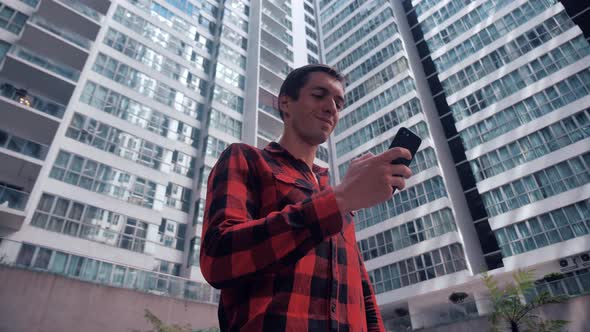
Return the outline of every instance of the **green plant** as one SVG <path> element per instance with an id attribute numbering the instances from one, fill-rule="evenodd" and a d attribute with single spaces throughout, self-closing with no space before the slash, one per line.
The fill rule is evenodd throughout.
<path id="1" fill-rule="evenodd" d="M 147 309 L 145 309 L 144 317 L 151 323 L 155 330 L 152 331 L 157 332 L 191 332 L 191 328 L 189 324 L 183 327 L 176 324 L 170 325 L 165 324 L 162 320 L 157 317 L 157 316 Z"/>
<path id="2" fill-rule="evenodd" d="M 543 278 L 545 281 L 549 282 L 561 279 L 562 279 L 566 276 L 562 273 L 558 272 L 553 272 L 555 273 L 550 273 L 545 275 Z"/>
<path id="3" fill-rule="evenodd" d="M 496 280 L 485 272 L 482 278 L 484 283 L 490 292 L 493 311 L 489 316 L 489 320 L 492 326 L 492 331 L 496 332 L 500 331 L 500 325 L 503 321 L 509 324 L 511 332 L 519 332 L 522 324 L 526 325 L 529 331 L 533 331 L 537 332 L 541 331 L 548 332 L 561 331 L 559 330 L 569 322 L 561 320 L 544 320 L 535 313 L 537 309 L 547 304 L 564 303 L 568 298 L 564 296 L 552 296 L 547 292 L 543 292 L 533 297 L 528 303 L 524 303 L 521 298 L 526 294 L 530 294 L 534 287 L 534 270 L 528 270 L 526 271 L 520 270 L 513 274 L 514 283 L 509 283 L 504 289 L 500 289 Z"/>

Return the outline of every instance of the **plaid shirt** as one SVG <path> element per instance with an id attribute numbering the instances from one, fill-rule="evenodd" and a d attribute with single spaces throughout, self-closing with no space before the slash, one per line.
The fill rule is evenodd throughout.
<path id="1" fill-rule="evenodd" d="M 218 315 L 221 331 L 384 331 L 383 323 L 369 278 L 356 243 L 354 223 L 350 214 L 343 217 L 338 208 L 334 193 L 328 183 L 328 170 L 314 165 L 313 170 L 319 181 L 313 180 L 312 173 L 304 162 L 296 159 L 277 143 L 272 142 L 263 151 L 244 144 L 233 144 L 223 152 L 209 177 L 200 256 L 201 269 L 207 281 L 215 287 L 222 289 Z"/>

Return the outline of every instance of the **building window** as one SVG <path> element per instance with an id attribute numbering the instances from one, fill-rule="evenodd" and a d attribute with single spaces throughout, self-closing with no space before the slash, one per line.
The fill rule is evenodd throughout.
<path id="1" fill-rule="evenodd" d="M 517 140 L 483 155 L 469 162 L 470 163 L 477 182 L 499 174 L 525 163 L 565 147 L 586 138 L 590 137 L 590 131 L 586 129 L 590 127 L 590 110 L 584 110 Z"/>
<path id="2" fill-rule="evenodd" d="M 514 129 L 570 104 L 575 101 L 585 97 L 590 93 L 590 69 L 585 69 L 543 90 L 500 111 L 498 111 L 491 116 L 463 130 L 459 134 L 466 149 L 472 148 L 478 145 L 491 140 Z"/>
<path id="3" fill-rule="evenodd" d="M 170 117 L 123 95 L 105 87 L 90 81 L 88 81 L 85 86 L 80 99 L 84 103 L 124 120 L 136 126 L 146 129 L 159 135 L 191 145 L 198 148 L 198 141 L 200 133 L 198 129 Z M 203 111 L 202 107 L 199 107 L 197 117 L 200 121 Z"/>
<path id="4" fill-rule="evenodd" d="M 131 67 L 101 53 L 99 53 L 93 66 L 94 71 L 112 80 L 130 88 L 165 105 L 172 107 L 178 111 L 186 114 L 196 119 L 199 106 L 198 102 L 192 98 L 181 92 Z M 207 82 L 192 76 L 191 81 L 196 80 L 196 85 L 194 90 L 202 96 L 206 96 Z"/>
<path id="5" fill-rule="evenodd" d="M 240 68 L 245 69 L 247 61 L 245 56 L 234 50 L 230 47 L 222 43 L 219 48 L 219 60 L 223 60 L 227 63 L 234 63 L 238 64 Z"/>
<path id="6" fill-rule="evenodd" d="M 159 273 L 167 274 L 175 276 L 180 276 L 180 274 L 181 264 L 159 259 L 155 259 L 153 271 Z"/>
<path id="7" fill-rule="evenodd" d="M 212 109 L 210 115 L 210 126 L 221 131 L 226 133 L 238 139 L 241 139 L 242 131 L 242 122 L 233 118 L 226 114 L 215 109 Z"/>
<path id="8" fill-rule="evenodd" d="M 306 23 L 310 24 L 314 29 L 316 28 L 316 24 L 314 19 L 306 15 L 304 15 L 304 19 Z"/>
<path id="9" fill-rule="evenodd" d="M 212 136 L 208 136 L 206 142 L 206 146 L 205 150 L 207 156 L 210 156 L 216 159 L 220 156 L 223 151 L 227 149 L 227 147 L 231 144 Z"/>
<path id="10" fill-rule="evenodd" d="M 481 194 L 483 200 L 487 211 L 490 217 L 492 217 L 553 196 L 558 194 L 584 185 L 590 182 L 590 153 L 586 153 L 546 168 Z"/>
<path id="11" fill-rule="evenodd" d="M 244 90 L 245 84 L 245 77 L 234 70 L 228 67 L 222 63 L 218 61 L 216 69 L 216 78 L 221 80 L 229 85 L 239 89 Z"/>
<path id="12" fill-rule="evenodd" d="M 184 246 L 186 233 L 186 225 L 178 222 L 173 221 L 168 219 L 162 218 L 162 220 L 158 230 L 159 240 L 161 244 L 167 247 L 182 251 L 184 250 Z"/>
<path id="13" fill-rule="evenodd" d="M 317 42 L 317 36 L 316 32 L 311 29 L 307 26 L 306 25 L 305 29 L 307 36 L 308 36 L 312 39 Z"/>
<path id="14" fill-rule="evenodd" d="M 449 232 L 456 231 L 456 227 L 452 213 L 449 208 L 445 208 L 406 223 L 362 240 L 358 242 L 358 246 L 365 261 L 394 252 L 426 240 L 437 237 Z"/>
<path id="15" fill-rule="evenodd" d="M 214 89 L 214 93 L 213 100 L 229 108 L 230 109 L 239 113 L 243 113 L 244 101 L 242 97 L 238 96 L 216 84 Z"/>
<path id="16" fill-rule="evenodd" d="M 585 236 L 590 233 L 590 200 L 584 200 L 537 216 L 494 231 L 495 236 L 502 251 L 503 257 L 509 257 L 571 239 L 577 237 Z"/>
<path id="17" fill-rule="evenodd" d="M 50 177 L 88 190 L 123 200 L 138 205 L 158 210 L 160 210 L 164 197 L 163 198 L 164 186 L 101 163 L 62 150 L 60 151 L 50 172 Z"/>
<path id="18" fill-rule="evenodd" d="M 312 17 L 316 15 L 315 14 L 314 10 L 309 4 L 305 3 L 304 2 L 304 7 L 305 11 L 309 13 Z"/>
<path id="19" fill-rule="evenodd" d="M 311 51 L 316 54 L 319 54 L 319 50 L 317 46 L 315 44 L 308 40 L 306 40 L 307 49 Z"/>
<path id="20" fill-rule="evenodd" d="M 26 15 L 4 4 L 0 4 L 0 27 L 16 35 L 19 35 L 21 31 L 29 17 Z"/>
<path id="21" fill-rule="evenodd" d="M 369 272 L 370 279 L 375 288 L 375 293 L 378 294 L 397 289 L 431 279 L 467 269 L 464 253 L 461 244 L 456 243 L 423 254 L 400 261 L 374 270 Z"/>
<path id="22" fill-rule="evenodd" d="M 329 156 L 328 149 L 320 145 L 319 145 L 317 150 L 316 153 L 316 157 L 321 160 L 326 162 L 326 164 L 329 160 Z"/>
<path id="23" fill-rule="evenodd" d="M 247 39 L 238 33 L 229 28 L 228 26 L 224 25 L 222 29 L 222 37 L 245 50 L 247 50 Z"/>
<path id="24" fill-rule="evenodd" d="M 144 253 L 148 225 L 146 222 L 87 204 L 57 196 L 43 193 L 32 219 L 31 225 L 51 231 L 65 234 L 117 247 Z"/>
<path id="25" fill-rule="evenodd" d="M 447 195 L 442 177 L 436 176 L 408 188 L 396 194 L 390 199 L 373 207 L 359 210 L 355 219 L 355 225 L 357 230 L 361 230 L 384 221 L 428 203 L 447 196 Z"/>
<path id="26" fill-rule="evenodd" d="M 176 184 L 170 182 L 166 189 L 166 205 L 172 208 L 174 208 L 182 211 L 188 213 L 189 211 L 192 194 L 192 190 Z"/>
<path id="27" fill-rule="evenodd" d="M 213 304 L 218 303 L 219 292 L 213 289 L 207 284 L 194 281 L 188 281 L 169 274 L 165 274 L 153 271 L 141 270 L 121 265 L 66 253 L 51 249 L 23 243 L 17 257 L 17 266 L 27 268 L 47 271 L 64 275 L 68 277 L 116 287 L 139 290 L 146 292 L 156 292 L 160 295 L 183 298 Z M 175 266 L 168 266 L 169 270 L 174 273 Z M 145 280 L 153 280 L 156 282 L 145 282 Z"/>

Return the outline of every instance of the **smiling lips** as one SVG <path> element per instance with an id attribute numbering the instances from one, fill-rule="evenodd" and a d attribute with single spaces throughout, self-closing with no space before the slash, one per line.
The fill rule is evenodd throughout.
<path id="1" fill-rule="evenodd" d="M 330 125 L 331 126 L 333 125 L 331 120 L 324 118 L 316 117 L 317 119 L 326 123 Z"/>

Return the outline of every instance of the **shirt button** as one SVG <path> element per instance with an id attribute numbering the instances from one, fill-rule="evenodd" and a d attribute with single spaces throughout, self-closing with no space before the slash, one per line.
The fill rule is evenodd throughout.
<path id="1" fill-rule="evenodd" d="M 333 303 L 331 306 L 331 310 L 333 314 L 334 313 L 336 312 L 336 304 Z"/>

